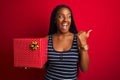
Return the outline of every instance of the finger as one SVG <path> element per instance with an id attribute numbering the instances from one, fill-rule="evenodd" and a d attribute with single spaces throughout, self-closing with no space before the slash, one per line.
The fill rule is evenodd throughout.
<path id="1" fill-rule="evenodd" d="M 89 37 L 89 36 L 92 31 L 93 30 L 89 30 L 87 33 L 87 37 Z"/>
<path id="2" fill-rule="evenodd" d="M 83 34 L 88 34 L 84 31 L 80 31 L 78 34 L 78 35 Z"/>
<path id="3" fill-rule="evenodd" d="M 82 31 L 78 32 L 78 36 L 79 35 L 85 31 L 80 30 Z"/>

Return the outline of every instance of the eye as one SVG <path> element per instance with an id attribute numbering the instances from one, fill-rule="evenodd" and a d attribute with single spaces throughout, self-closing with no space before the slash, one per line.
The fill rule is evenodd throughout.
<path id="1" fill-rule="evenodd" d="M 64 16 L 60 15 L 58 15 L 58 18 L 64 18 Z"/>
<path id="2" fill-rule="evenodd" d="M 71 14 L 70 16 L 67 17 L 70 18 L 71 18 Z"/>

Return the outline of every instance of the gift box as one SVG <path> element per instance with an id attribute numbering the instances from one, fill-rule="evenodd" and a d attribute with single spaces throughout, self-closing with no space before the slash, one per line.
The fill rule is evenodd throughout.
<path id="1" fill-rule="evenodd" d="M 14 41 L 14 66 L 17 67 L 23 67 L 38 68 L 42 68 L 45 64 L 47 61 L 48 45 L 48 39 L 46 38 L 15 38 Z"/>

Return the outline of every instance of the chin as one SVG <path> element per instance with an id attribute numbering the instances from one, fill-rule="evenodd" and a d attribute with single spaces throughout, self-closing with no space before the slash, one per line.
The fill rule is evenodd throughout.
<path id="1" fill-rule="evenodd" d="M 65 34 L 69 32 L 70 31 L 61 31 L 61 33 Z"/>

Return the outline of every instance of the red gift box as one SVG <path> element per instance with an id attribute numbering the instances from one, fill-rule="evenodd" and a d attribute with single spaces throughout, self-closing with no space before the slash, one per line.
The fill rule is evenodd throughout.
<path id="1" fill-rule="evenodd" d="M 17 67 L 27 67 L 38 68 L 42 68 L 47 61 L 47 52 L 48 52 L 47 50 L 48 46 L 47 48 L 48 44 L 48 39 L 46 38 L 18 38 L 14 39 L 14 66 Z"/>

